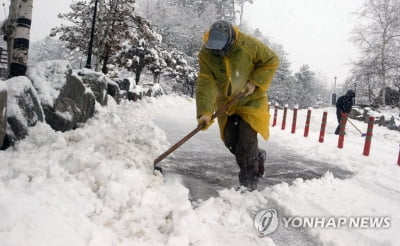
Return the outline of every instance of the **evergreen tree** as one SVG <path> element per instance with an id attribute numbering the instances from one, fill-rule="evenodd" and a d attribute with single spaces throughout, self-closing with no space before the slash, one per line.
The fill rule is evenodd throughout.
<path id="1" fill-rule="evenodd" d="M 146 20 L 141 17 L 137 16 L 135 18 L 135 22 L 139 23 L 134 30 L 129 31 L 127 36 L 127 40 L 121 44 L 121 52 L 114 58 L 113 62 L 121 67 L 125 68 L 129 71 L 133 71 L 135 74 L 135 80 L 137 84 L 139 83 L 141 74 L 144 68 L 157 61 L 160 53 L 158 47 L 157 47 L 160 41 L 160 37 L 156 33 L 151 30 L 150 25 Z"/>
<path id="2" fill-rule="evenodd" d="M 70 21 L 74 25 L 63 25 L 60 27 L 53 28 L 50 34 L 51 37 L 58 36 L 59 40 L 65 41 L 66 47 L 72 50 L 77 49 L 87 55 L 87 47 L 89 39 L 91 22 L 92 20 L 93 14 L 90 7 L 87 2 L 83 1 L 78 1 L 78 2 L 71 4 L 70 7 L 72 11 L 68 13 L 58 15 L 59 18 Z"/>
<path id="3" fill-rule="evenodd" d="M 316 93 L 315 89 L 316 84 L 315 77 L 315 73 L 311 71 L 309 65 L 304 65 L 300 67 L 299 72 L 295 73 L 295 78 L 298 85 L 299 104 L 300 108 L 313 106 L 313 105 L 315 101 Z"/>
<path id="4" fill-rule="evenodd" d="M 169 48 L 175 48 L 184 52 L 188 55 L 194 57 L 200 49 L 202 44 L 202 35 L 216 19 L 214 5 L 203 5 L 204 2 L 199 1 L 156 0 L 139 0 L 138 8 L 140 13 L 145 17 L 150 20 L 155 29 L 162 37 L 162 42 Z"/>
<path id="5" fill-rule="evenodd" d="M 244 7 L 245 3 L 250 3 L 250 4 L 254 3 L 254 0 L 218 0 L 216 1 L 208 1 L 215 4 L 215 7 L 217 11 L 217 17 L 218 19 L 222 19 L 232 23 L 233 24 L 242 25 L 243 14 L 244 12 Z"/>
<path id="6" fill-rule="evenodd" d="M 71 64 L 73 68 L 78 69 L 84 67 L 85 58 L 82 52 L 80 52 L 77 50 L 69 50 L 64 42 L 48 37 L 47 37 L 39 41 L 31 43 L 30 47 L 28 64 L 34 64 L 38 62 L 49 60 L 68 60 Z"/>
<path id="7" fill-rule="evenodd" d="M 297 98 L 298 100 L 298 93 L 296 87 L 295 81 L 292 75 L 292 71 L 290 69 L 290 63 L 287 57 L 287 53 L 286 53 L 281 45 L 276 45 L 274 44 L 270 46 L 276 53 L 280 59 L 280 64 L 275 74 L 275 76 L 269 90 L 269 100 L 275 103 L 279 103 L 280 105 L 287 104 L 294 106 L 298 103 Z"/>
<path id="8" fill-rule="evenodd" d="M 134 0 L 100 0 L 99 8 L 99 15 L 97 15 L 94 53 L 97 55 L 97 60 L 96 70 L 102 67 L 102 71 L 106 73 L 108 63 L 120 61 L 118 57 L 120 55 L 126 54 L 128 48 L 137 46 L 135 51 L 140 57 L 140 50 L 149 47 L 149 45 L 156 45 L 160 39 L 159 35 L 152 30 L 150 24 L 143 18 L 135 14 Z M 95 0 L 87 1 L 79 1 L 71 5 L 72 11 L 68 13 L 59 15 L 60 18 L 71 21 L 74 25 L 57 27 L 52 30 L 51 36 L 59 36 L 60 40 L 65 41 L 69 50 L 78 49 L 86 54 L 93 14 Z M 138 62 L 135 71 L 141 71 L 142 62 Z M 147 47 L 140 47 L 145 43 Z"/>
<path id="9" fill-rule="evenodd" d="M 194 67 L 189 64 L 187 60 L 189 57 L 182 52 L 174 49 L 170 52 L 164 53 L 164 58 L 166 65 L 165 75 L 169 77 L 174 79 L 177 83 L 173 84 L 173 90 L 193 97 L 194 95 L 195 84 L 197 79 L 197 71 Z"/>
<path id="10" fill-rule="evenodd" d="M 276 72 L 268 92 L 269 100 L 273 106 L 276 102 L 281 106 L 287 104 L 292 107 L 297 105 L 301 108 L 325 106 L 329 100 L 328 91 L 323 80 L 314 73 L 309 65 L 303 65 L 294 76 L 291 70 L 291 65 L 287 53 L 282 45 L 271 42 L 263 35 L 259 29 L 252 30 L 244 24 L 241 28 L 246 32 L 251 34 L 270 47 L 278 56 L 280 60 L 280 64 Z"/>

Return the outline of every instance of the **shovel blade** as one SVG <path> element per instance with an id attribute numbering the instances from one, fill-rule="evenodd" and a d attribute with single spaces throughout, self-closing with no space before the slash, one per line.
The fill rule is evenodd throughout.
<path id="1" fill-rule="evenodd" d="M 154 171 L 159 171 L 162 175 L 163 171 L 162 168 L 158 165 L 154 165 Z"/>

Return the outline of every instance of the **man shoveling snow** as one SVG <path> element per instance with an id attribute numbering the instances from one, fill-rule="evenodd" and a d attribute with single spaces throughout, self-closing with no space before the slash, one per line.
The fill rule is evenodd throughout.
<path id="1" fill-rule="evenodd" d="M 240 98 L 224 112 L 218 116 L 221 137 L 225 145 L 236 158 L 236 161 L 240 168 L 239 179 L 240 184 L 251 190 L 256 189 L 259 177 L 263 175 L 264 171 L 265 151 L 258 148 L 257 134 L 260 133 L 266 140 L 269 135 L 269 117 L 267 97 L 267 92 L 279 63 L 279 58 L 270 48 L 255 38 L 243 33 L 226 21 L 217 21 L 211 27 L 209 32 L 204 35 L 205 43 L 199 53 L 200 70 L 198 77 L 196 94 L 197 116 L 199 124 L 205 131 L 212 123 L 212 115 L 216 109 L 221 108 L 240 92 L 244 92 L 244 96 Z"/>

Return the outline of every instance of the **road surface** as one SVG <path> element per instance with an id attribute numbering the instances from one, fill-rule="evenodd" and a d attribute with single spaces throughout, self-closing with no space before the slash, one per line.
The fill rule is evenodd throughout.
<path id="1" fill-rule="evenodd" d="M 163 175 L 170 178 L 178 177 L 190 191 L 190 198 L 194 205 L 213 196 L 218 196 L 218 191 L 226 188 L 239 187 L 238 176 L 239 169 L 234 157 L 225 147 L 221 141 L 217 124 L 213 124 L 207 131 L 201 131 L 160 163 L 163 169 Z M 305 157 L 295 154 L 291 150 L 281 146 L 272 138 L 268 142 L 259 137 L 259 147 L 265 149 L 267 153 L 266 167 L 265 176 L 259 181 L 258 190 L 283 182 L 290 183 L 298 178 L 307 179 L 319 178 L 329 171 L 336 177 L 344 179 L 350 177 L 352 173 L 333 165 L 308 159 Z M 184 105 L 178 117 L 174 112 L 165 111 L 155 117 L 154 120 L 157 125 L 166 132 L 168 140 L 171 144 L 174 144 L 196 127 L 192 112 L 186 112 Z M 321 242 L 317 238 L 307 231 L 303 229 L 299 229 L 279 227 L 273 234 L 269 235 L 274 241 L 276 245 L 306 246 L 321 245 Z"/>
<path id="2" fill-rule="evenodd" d="M 185 186 L 189 188 L 191 199 L 196 200 L 200 199 L 205 200 L 212 196 L 217 196 L 218 190 L 235 187 L 239 186 L 238 179 L 239 168 L 235 161 L 234 157 L 226 148 L 222 142 L 215 123 L 209 130 L 200 132 L 179 148 L 167 158 L 160 163 L 166 176 L 177 175 L 181 178 Z M 267 150 L 267 158 L 265 166 L 265 175 L 260 180 L 258 190 L 283 182 L 290 183 L 298 178 L 307 179 L 319 178 L 329 171 L 336 177 L 344 179 L 352 175 L 350 172 L 333 165 L 326 163 L 314 161 L 298 155 L 289 150 L 282 147 L 272 139 L 268 142 L 259 137 L 259 147 Z M 187 121 L 174 121 L 173 119 L 159 116 L 155 120 L 156 124 L 166 132 L 168 140 L 172 145 L 178 141 L 189 132 L 194 129 L 196 125 L 190 127 Z"/>

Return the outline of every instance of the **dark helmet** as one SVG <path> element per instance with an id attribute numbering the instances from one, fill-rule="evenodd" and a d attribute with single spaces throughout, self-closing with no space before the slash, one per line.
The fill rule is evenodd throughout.
<path id="1" fill-rule="evenodd" d="M 348 90 L 346 93 L 346 96 L 353 98 L 355 97 L 355 93 L 354 90 L 350 90 L 352 89 Z"/>
<path id="2" fill-rule="evenodd" d="M 224 56 L 232 49 L 235 39 L 235 32 L 232 25 L 228 22 L 223 20 L 220 20 L 215 22 L 215 23 L 211 25 L 208 40 L 206 41 L 205 48 L 211 50 L 215 53 L 219 55 Z"/>

